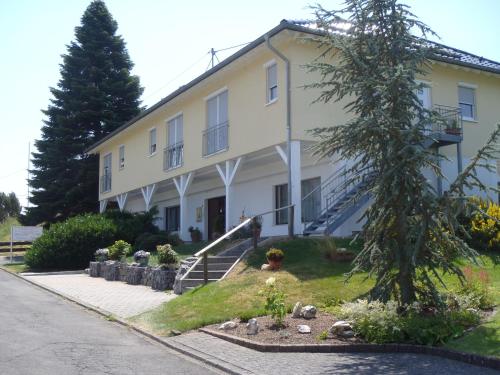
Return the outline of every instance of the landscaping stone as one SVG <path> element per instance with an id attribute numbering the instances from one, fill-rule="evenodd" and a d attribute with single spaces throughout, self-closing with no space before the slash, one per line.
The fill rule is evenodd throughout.
<path id="1" fill-rule="evenodd" d="M 136 266 L 128 266 L 128 271 L 126 277 L 126 283 L 132 285 L 137 285 L 141 284 L 144 272 L 144 267 Z"/>
<path id="2" fill-rule="evenodd" d="M 101 277 L 102 274 L 101 269 L 101 262 L 90 262 L 89 267 L 89 276 L 94 277 Z"/>
<path id="3" fill-rule="evenodd" d="M 152 286 L 153 270 L 154 270 L 152 267 L 148 266 L 147 267 L 143 267 L 144 269 L 144 271 L 142 279 L 141 284 L 145 286 Z"/>
<path id="4" fill-rule="evenodd" d="M 270 266 L 267 262 L 266 264 L 262 264 L 261 269 L 262 270 L 266 271 L 268 270 L 272 270 L 271 264 Z"/>
<path id="5" fill-rule="evenodd" d="M 307 325 L 298 325 L 297 328 L 299 333 L 306 334 L 312 333 L 311 332 L 311 327 Z"/>
<path id="6" fill-rule="evenodd" d="M 343 335 L 344 332 L 348 331 L 352 331 L 352 327 L 350 323 L 346 321 L 342 320 L 335 322 L 330 329 L 330 333 L 341 336 Z M 342 336 L 344 337 L 346 337 L 347 336 Z"/>
<path id="7" fill-rule="evenodd" d="M 174 269 L 158 267 L 153 269 L 151 273 L 152 277 L 151 284 L 152 289 L 157 290 L 164 290 L 173 288 L 176 276 L 176 270 Z"/>
<path id="8" fill-rule="evenodd" d="M 317 309 L 315 306 L 311 305 L 306 305 L 308 306 L 304 306 L 301 310 L 301 316 L 305 319 L 311 319 L 316 317 Z"/>
<path id="9" fill-rule="evenodd" d="M 296 303 L 292 311 L 292 318 L 300 318 L 301 316 L 302 307 L 302 303 L 300 301 Z"/>
<path id="10" fill-rule="evenodd" d="M 218 327 L 221 330 L 225 330 L 225 331 L 233 329 L 234 329 L 239 325 L 236 322 L 232 321 L 228 321 L 222 324 Z"/>
<path id="11" fill-rule="evenodd" d="M 119 277 L 118 280 L 125 282 L 127 281 L 128 271 L 128 264 L 125 262 L 118 262 L 119 273 Z"/>
<path id="12" fill-rule="evenodd" d="M 346 330 L 338 333 L 338 336 L 346 338 L 350 338 L 354 337 L 355 334 L 354 331 L 350 330 Z"/>
<path id="13" fill-rule="evenodd" d="M 111 281 L 120 280 L 120 266 L 119 262 L 113 261 L 107 261 L 100 267 L 103 267 L 103 274 L 104 278 L 108 281 Z"/>
<path id="14" fill-rule="evenodd" d="M 181 279 L 184 274 L 186 274 L 190 267 L 197 261 L 197 257 L 189 257 L 182 261 L 181 261 L 179 269 L 178 269 L 176 274 L 174 283 L 173 288 L 174 293 L 179 295 L 182 294 L 182 290 Z"/>
<path id="15" fill-rule="evenodd" d="M 248 335 L 255 335 L 258 333 L 259 329 L 259 325 L 256 319 L 254 318 L 253 318 L 249 320 L 246 326 Z"/>

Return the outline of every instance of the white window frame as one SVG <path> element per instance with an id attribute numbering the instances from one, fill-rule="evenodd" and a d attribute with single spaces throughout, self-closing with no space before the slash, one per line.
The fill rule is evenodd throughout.
<path id="1" fill-rule="evenodd" d="M 461 102 L 460 99 L 459 89 L 461 88 L 465 88 L 473 90 L 474 103 L 463 103 L 468 105 L 472 105 L 473 117 L 469 117 L 462 114 L 462 119 L 465 121 L 473 122 L 477 122 L 478 120 L 477 99 L 477 93 L 478 85 L 464 82 L 459 82 L 457 88 L 458 106 L 460 107 Z"/>
<path id="2" fill-rule="evenodd" d="M 105 172 L 106 164 L 106 160 L 109 156 L 110 160 L 109 167 L 109 173 L 111 173 L 112 167 L 112 152 L 109 152 L 103 155 L 103 170 L 102 168 L 103 175 L 107 174 Z"/>
<path id="3" fill-rule="evenodd" d="M 167 139 L 166 139 L 164 168 L 165 170 L 169 170 L 181 167 L 183 164 L 183 160 L 184 122 L 183 114 L 184 113 L 180 112 L 167 119 L 166 124 L 166 131 Z M 171 147 L 176 145 L 178 146 L 173 152 L 181 154 L 174 154 L 174 159 L 176 162 L 175 164 L 170 166 L 170 151 L 166 151 Z M 175 132 L 174 141 L 176 142 L 171 142 L 172 138 L 172 135 L 170 131 L 170 126 L 173 121 L 174 125 Z M 182 137 L 179 139 L 179 127 L 181 128 Z M 181 124 L 179 125 L 179 120 L 181 120 Z M 182 143 L 182 147 L 178 144 Z"/>
<path id="4" fill-rule="evenodd" d="M 266 79 L 266 105 L 269 105 L 275 103 L 278 99 L 279 98 L 278 91 L 279 84 L 278 83 L 278 68 L 277 63 L 274 59 L 264 64 L 265 73 Z M 273 67 L 277 68 L 276 69 L 276 84 L 272 86 L 270 86 L 269 77 L 269 70 Z M 275 88 L 276 90 L 276 97 L 272 98 L 271 97 L 272 89 Z"/>
<path id="5" fill-rule="evenodd" d="M 180 112 L 172 116 L 166 120 L 166 124 L 167 142 L 166 141 L 167 147 L 168 147 L 180 142 L 183 142 L 184 138 L 182 135 L 182 139 L 178 139 L 178 122 L 177 122 L 179 118 L 182 118 L 182 133 L 184 136 L 184 131 L 183 127 L 184 121 L 182 112 Z M 170 124 L 173 120 L 174 121 L 176 122 L 175 127 L 175 142 L 173 143 L 170 142 L 171 138 L 170 129 Z"/>
<path id="6" fill-rule="evenodd" d="M 148 132 L 148 143 L 149 147 L 148 148 L 148 152 L 149 156 L 153 156 L 157 153 L 158 147 L 158 136 L 156 127 L 152 127 L 154 128 L 150 128 Z M 155 137 L 155 143 L 152 143 L 152 135 L 154 131 Z M 153 145 L 154 147 L 154 152 L 153 149 Z"/>
<path id="7" fill-rule="evenodd" d="M 125 167 L 125 145 L 123 144 L 121 145 L 119 145 L 118 152 L 118 156 L 119 170 L 123 170 Z"/>

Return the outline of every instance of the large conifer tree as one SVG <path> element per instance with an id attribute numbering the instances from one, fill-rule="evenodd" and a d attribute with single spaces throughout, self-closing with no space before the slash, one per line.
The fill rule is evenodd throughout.
<path id="1" fill-rule="evenodd" d="M 429 57 L 445 52 L 433 47 L 425 38 L 432 31 L 396 0 L 346 0 L 344 10 L 330 11 L 316 7 L 317 27 L 323 31 L 323 36 L 313 40 L 321 50 L 321 56 L 309 65 L 309 69 L 320 73 L 322 80 L 309 86 L 321 90 L 319 102 L 344 101 L 346 111 L 353 117 L 347 123 L 314 131 L 320 139 L 316 150 L 319 155 L 325 157 L 338 156 L 353 163 L 346 173 L 347 185 L 356 183 L 368 176 L 359 171 L 371 170 L 369 181 L 352 200 L 371 193 L 372 202 L 364 217 L 366 221 L 361 234 L 364 238 L 364 247 L 355 260 L 354 272 L 368 270 L 375 279 L 375 285 L 371 291 L 371 298 L 385 300 L 394 297 L 404 306 L 418 299 L 432 300 L 440 306 L 440 298 L 435 284 L 444 270 L 463 279 L 461 269 L 454 261 L 457 255 L 474 259 L 476 254 L 458 234 L 465 231 L 458 220 L 463 211 L 477 209 L 470 200 L 464 199 L 468 188 L 489 189 L 477 177 L 477 167 L 492 168 L 487 162 L 499 156 L 500 124 L 477 155 L 450 186 L 445 194 L 439 196 L 424 174 L 424 170 L 431 169 L 438 175 L 444 175 L 436 159 L 445 159 L 424 145 L 434 143 L 433 134 L 426 132 L 427 125 L 446 121 L 439 114 L 423 107 L 416 94 L 421 85 L 416 79 L 430 72 Z"/>
<path id="2" fill-rule="evenodd" d="M 75 40 L 68 46 L 61 65 L 61 78 L 56 88 L 51 88 L 52 98 L 47 110 L 43 111 L 46 117 L 42 131 L 41 139 L 36 141 L 37 152 L 33 152 L 33 166 L 31 184 L 33 193 L 29 200 L 35 205 L 29 208 L 23 222 L 28 223 L 53 222 L 79 213 L 95 211 L 97 207 L 98 187 L 98 157 L 91 155 L 85 155 L 85 149 L 136 115 L 140 112 L 140 96 L 142 92 L 138 77 L 130 74 L 133 64 L 130 59 L 123 38 L 117 34 L 117 24 L 102 0 L 95 0 L 88 6 L 81 19 L 81 25 L 75 28 Z"/>

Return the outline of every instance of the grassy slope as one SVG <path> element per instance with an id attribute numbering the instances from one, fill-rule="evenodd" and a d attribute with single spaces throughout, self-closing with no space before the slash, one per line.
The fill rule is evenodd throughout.
<path id="1" fill-rule="evenodd" d="M 8 217 L 4 222 L 0 223 L 0 242 L 3 242 L 10 241 L 10 236 L 11 226 L 14 225 L 19 225 L 19 224 L 16 218 L 14 218 Z"/>
<path id="2" fill-rule="evenodd" d="M 346 263 L 333 263 L 325 259 L 323 247 L 315 240 L 300 239 L 295 241 L 279 243 L 273 246 L 284 249 L 286 259 L 281 271 L 273 273 L 260 271 L 260 267 L 265 259 L 265 249 L 259 249 L 245 263 L 241 263 L 228 279 L 218 283 L 197 288 L 154 310 L 133 319 L 135 323 L 147 329 L 151 329 L 160 334 L 167 335 L 172 328 L 183 331 L 236 317 L 243 313 L 262 314 L 263 297 L 258 296 L 258 291 L 268 277 L 275 276 L 282 285 L 287 295 L 287 302 L 290 306 L 300 299 L 303 303 L 325 304 L 333 297 L 350 300 L 365 293 L 371 285 L 370 281 L 363 283 L 364 275 L 356 275 L 348 285 L 344 283 L 344 275 L 351 267 Z M 347 247 L 349 241 L 341 241 L 340 246 Z"/>

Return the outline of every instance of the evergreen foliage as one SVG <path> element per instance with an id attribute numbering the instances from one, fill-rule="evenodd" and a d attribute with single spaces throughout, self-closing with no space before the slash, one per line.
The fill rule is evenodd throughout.
<path id="1" fill-rule="evenodd" d="M 427 124 L 444 121 L 437 113 L 423 108 L 416 94 L 420 86 L 416 79 L 429 73 L 429 59 L 435 53 L 445 53 L 434 49 L 424 38 L 433 32 L 397 0 L 346 0 L 344 9 L 329 12 L 320 6 L 315 7 L 317 27 L 323 34 L 313 39 L 320 51 L 320 56 L 307 66 L 309 70 L 320 74 L 321 81 L 307 86 L 322 91 L 317 101 L 326 103 L 341 101 L 352 119 L 341 125 L 316 129 L 313 133 L 320 139 L 315 152 L 322 157 L 338 157 L 352 163 L 346 172 L 347 184 L 358 182 L 369 175 L 368 182 L 352 200 L 358 199 L 365 194 L 371 194 L 372 204 L 364 215 L 366 222 L 363 228 L 364 247 L 355 260 L 355 267 L 351 274 L 367 269 L 377 282 L 371 291 L 371 298 L 386 301 L 394 296 L 401 305 L 408 305 L 421 297 L 443 306 L 436 289 L 435 280 L 441 281 L 440 271 L 456 274 L 463 281 L 462 271 L 453 261 L 454 257 L 474 258 L 476 254 L 456 233 L 463 230 L 457 218 L 464 212 L 477 209 L 471 201 L 464 198 L 466 189 L 473 187 L 482 190 L 488 189 L 477 177 L 476 170 L 490 160 L 498 156 L 499 125 L 484 147 L 456 179 L 445 194 L 439 196 L 422 172 L 427 168 L 442 177 L 442 172 L 437 160 L 444 157 L 424 145 L 433 143 L 432 135 L 425 131 Z"/>
<path id="2" fill-rule="evenodd" d="M 52 97 L 51 104 L 42 112 L 46 115 L 41 138 L 35 142 L 38 151 L 32 154 L 33 169 L 30 183 L 33 189 L 30 199 L 34 206 L 29 208 L 21 221 L 25 224 L 50 223 L 85 212 L 94 212 L 97 208 L 98 186 L 98 157 L 84 153 L 88 147 L 135 116 L 140 112 L 140 96 L 142 92 L 138 77 L 130 74 L 133 64 L 130 59 L 123 38 L 116 34 L 117 25 L 102 0 L 93 0 L 81 17 L 81 25 L 75 28 L 75 40 L 69 44 L 60 69 L 61 77 L 56 88 L 51 88 Z"/>
<path id="3" fill-rule="evenodd" d="M 14 192 L 9 193 L 8 195 L 0 191 L 0 222 L 3 222 L 6 218 L 11 217 L 18 217 L 21 212 L 21 206 L 19 201 L 17 197 Z"/>

